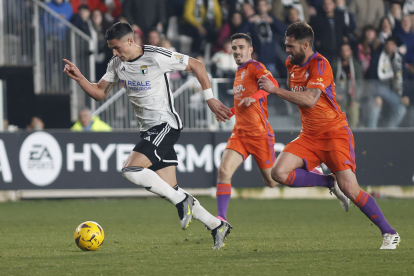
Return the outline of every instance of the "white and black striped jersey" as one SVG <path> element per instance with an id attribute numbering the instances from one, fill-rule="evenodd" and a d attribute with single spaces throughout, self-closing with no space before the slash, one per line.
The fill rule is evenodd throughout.
<path id="1" fill-rule="evenodd" d="M 183 71 L 187 67 L 190 57 L 176 52 L 172 52 L 164 48 L 145 45 L 143 48 L 143 55 L 131 61 L 122 62 L 119 58 L 113 57 L 109 63 L 103 79 L 109 82 L 117 82 L 118 80 L 124 85 L 129 99 L 132 104 L 139 122 L 141 131 L 145 131 L 152 127 L 163 123 L 167 123 L 172 127 L 176 129 L 182 129 L 183 125 L 181 120 L 174 108 L 174 102 L 167 75 L 170 71 L 177 70 Z"/>

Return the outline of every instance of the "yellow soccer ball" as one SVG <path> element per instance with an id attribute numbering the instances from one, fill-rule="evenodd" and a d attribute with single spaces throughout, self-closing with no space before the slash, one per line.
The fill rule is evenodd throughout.
<path id="1" fill-rule="evenodd" d="M 104 241 L 104 232 L 102 227 L 98 223 L 91 221 L 87 221 L 80 224 L 76 229 L 74 235 L 75 242 L 79 248 L 85 251 L 94 251 L 100 248 Z"/>

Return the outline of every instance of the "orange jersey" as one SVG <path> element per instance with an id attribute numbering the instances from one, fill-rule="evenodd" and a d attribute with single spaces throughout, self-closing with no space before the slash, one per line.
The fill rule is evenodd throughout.
<path id="1" fill-rule="evenodd" d="M 263 64 L 252 59 L 240 66 L 236 74 L 233 87 L 234 97 L 234 108 L 236 119 L 234 130 L 237 131 L 239 136 L 262 136 L 269 135 L 273 136 L 274 134 L 268 122 L 267 99 L 267 93 L 259 98 L 253 103 L 249 106 L 244 106 L 246 105 L 239 106 L 240 100 L 246 97 L 252 97 L 255 93 L 259 91 L 258 82 L 259 78 L 264 75 L 270 77 L 271 73 L 267 70 Z"/>
<path id="2" fill-rule="evenodd" d="M 290 87 L 293 92 L 301 92 L 311 88 L 318 88 L 322 90 L 322 93 L 315 107 L 310 108 L 299 106 L 302 124 L 302 132 L 304 135 L 317 136 L 341 127 L 348 126 L 345 113 L 341 112 L 340 108 L 335 99 L 335 86 L 333 74 L 330 64 L 323 56 L 316 52 L 302 65 L 291 65 L 289 56 L 286 61 L 286 65 L 290 76 Z"/>

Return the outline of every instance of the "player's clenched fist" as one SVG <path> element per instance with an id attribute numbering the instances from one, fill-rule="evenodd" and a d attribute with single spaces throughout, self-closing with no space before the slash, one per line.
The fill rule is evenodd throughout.
<path id="1" fill-rule="evenodd" d="M 71 62 L 69 60 L 63 59 L 63 60 L 66 64 L 63 71 L 65 73 L 70 77 L 76 81 L 80 81 L 81 80 L 83 76 L 79 69 Z"/>
<path id="2" fill-rule="evenodd" d="M 260 88 L 261 89 L 271 94 L 274 94 L 274 88 L 276 88 L 274 84 L 273 84 L 271 80 L 270 80 L 266 77 L 265 76 L 261 76 L 259 80 L 258 79 L 258 84 Z"/>

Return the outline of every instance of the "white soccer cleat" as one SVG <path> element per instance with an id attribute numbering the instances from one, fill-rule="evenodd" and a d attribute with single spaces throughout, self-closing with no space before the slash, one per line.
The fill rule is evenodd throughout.
<path id="1" fill-rule="evenodd" d="M 345 196 L 345 195 L 340 189 L 337 183 L 336 178 L 334 184 L 334 185 L 330 190 L 331 195 L 333 193 L 339 200 L 342 207 L 346 212 L 348 211 L 350 206 L 350 202 L 349 198 Z"/>
<path id="2" fill-rule="evenodd" d="M 401 241 L 401 239 L 398 233 L 394 234 L 385 233 L 383 236 L 383 243 L 380 249 L 396 249 L 399 244 Z"/>
<path id="3" fill-rule="evenodd" d="M 319 166 L 317 166 L 310 171 L 310 172 L 315 173 L 320 175 L 324 175 L 324 173 L 321 167 L 322 166 L 317 165 Z"/>

